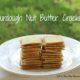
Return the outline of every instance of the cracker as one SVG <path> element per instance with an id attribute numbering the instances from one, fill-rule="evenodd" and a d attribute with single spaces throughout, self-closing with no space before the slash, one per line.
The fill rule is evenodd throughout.
<path id="1" fill-rule="evenodd" d="M 40 38 L 36 36 L 32 36 L 28 37 L 24 36 L 26 37 L 22 37 L 20 40 L 20 44 L 24 46 L 26 45 L 27 46 L 31 46 L 29 45 L 33 46 L 31 45 L 37 45 L 41 44 L 41 39 Z"/>

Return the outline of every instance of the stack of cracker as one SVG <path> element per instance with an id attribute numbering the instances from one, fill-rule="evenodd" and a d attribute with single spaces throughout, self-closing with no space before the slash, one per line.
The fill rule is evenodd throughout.
<path id="1" fill-rule="evenodd" d="M 62 51 L 64 47 L 64 43 L 62 37 L 63 36 L 58 35 L 54 35 L 52 36 L 46 36 L 43 38 L 37 37 L 39 36 L 27 37 L 23 37 L 21 40 L 21 59 L 20 64 L 22 69 L 29 69 L 44 68 L 57 68 L 61 67 L 63 58 L 62 55 Z"/>
<path id="2" fill-rule="evenodd" d="M 26 38 L 28 37 L 24 37 L 22 38 L 20 44 L 21 42 L 21 62 L 20 62 L 22 70 L 23 69 L 27 69 L 36 68 L 40 68 L 42 64 L 40 57 L 41 49 L 41 42 L 40 38 L 36 37 L 30 37 Z"/>
<path id="3" fill-rule="evenodd" d="M 43 46 L 42 55 L 42 61 L 43 59 L 42 63 L 43 61 L 43 66 L 42 64 L 43 68 L 57 68 L 61 67 L 63 58 L 62 57 L 62 51 L 64 47 L 64 43 L 62 37 L 63 36 L 57 35 L 52 35 L 54 36 L 49 36 L 45 37 L 44 41 L 42 42 L 44 42 Z"/>

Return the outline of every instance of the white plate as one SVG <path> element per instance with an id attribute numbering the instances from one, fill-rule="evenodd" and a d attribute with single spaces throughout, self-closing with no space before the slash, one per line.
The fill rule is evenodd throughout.
<path id="1" fill-rule="evenodd" d="M 56 74 L 71 70 L 74 68 L 75 68 L 80 65 L 80 42 L 77 41 L 71 38 L 65 37 L 63 36 L 64 41 L 66 48 L 65 46 L 65 50 L 63 50 L 63 60 L 64 58 L 63 62 L 62 67 L 58 69 L 46 69 L 32 70 L 24 70 L 20 69 L 20 55 L 19 57 L 20 51 L 20 37 L 18 38 L 13 39 L 8 41 L 4 43 L 0 46 L 0 66 L 4 69 L 8 71 L 16 74 L 25 75 L 40 75 L 38 76 L 43 75 L 49 75 Z M 41 37 L 46 36 L 50 36 L 52 35 L 47 35 L 48 34 L 44 35 L 31 35 L 26 37 L 34 36 L 38 36 Z"/>

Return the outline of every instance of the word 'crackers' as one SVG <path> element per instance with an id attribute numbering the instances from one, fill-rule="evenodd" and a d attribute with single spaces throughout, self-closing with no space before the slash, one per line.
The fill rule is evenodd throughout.
<path id="1" fill-rule="evenodd" d="M 64 42 L 62 36 L 58 35 L 54 35 L 50 36 L 45 36 L 41 38 L 42 37 L 35 36 L 31 37 L 33 36 L 29 37 L 22 37 L 20 41 L 21 49 L 21 58 L 20 63 L 21 69 L 30 69 L 45 68 L 60 68 L 62 64 L 63 58 L 62 51 L 64 48 Z"/>

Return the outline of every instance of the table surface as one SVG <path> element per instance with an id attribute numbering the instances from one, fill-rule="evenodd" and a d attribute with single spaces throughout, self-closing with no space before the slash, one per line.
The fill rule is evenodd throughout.
<path id="1" fill-rule="evenodd" d="M 66 79 L 71 80 L 76 80 L 74 79 L 79 80 L 80 80 L 80 67 L 77 67 L 77 68 L 67 72 L 56 75 L 46 76 L 34 76 L 36 77 L 28 76 L 24 76 L 16 75 L 6 71 L 1 68 L 0 69 L 0 80 L 27 80 L 25 79 L 30 80 L 54 80 L 52 79 L 59 80 L 61 78 L 63 80 L 68 80 Z M 68 76 L 68 77 L 64 77 L 64 76 Z M 71 76 L 72 76 L 74 77 L 69 77 Z M 63 77 L 62 78 L 62 76 L 63 76 Z M 76 78 L 76 76 L 77 76 L 77 77 Z"/>

